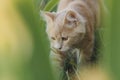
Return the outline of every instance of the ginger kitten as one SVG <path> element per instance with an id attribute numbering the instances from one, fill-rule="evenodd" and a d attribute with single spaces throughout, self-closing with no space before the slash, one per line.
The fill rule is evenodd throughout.
<path id="1" fill-rule="evenodd" d="M 51 51 L 50 55 L 52 63 L 57 67 L 58 71 L 63 73 L 62 79 L 65 80 L 78 80 L 80 79 L 76 78 L 79 74 L 77 76 L 76 72 L 80 72 L 81 68 L 85 66 L 89 66 L 88 64 L 93 65 L 91 64 L 97 61 L 96 46 L 96 40 L 95 33 L 97 29 L 100 25 L 101 9 L 100 10 L 101 2 L 100 0 L 60 0 L 58 7 L 57 12 L 47 12 L 43 13 L 44 18 L 47 24 L 46 31 L 48 35 L 48 37 L 50 41 L 51 47 Z"/>

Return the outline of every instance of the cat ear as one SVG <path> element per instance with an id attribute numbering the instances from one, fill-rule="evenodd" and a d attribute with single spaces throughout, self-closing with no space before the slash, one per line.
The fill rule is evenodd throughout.
<path id="1" fill-rule="evenodd" d="M 76 23 L 78 19 L 77 17 L 77 13 L 76 12 L 72 10 L 68 10 L 65 17 L 65 22 L 70 23 Z"/>
<path id="2" fill-rule="evenodd" d="M 55 12 L 45 12 L 41 11 L 41 15 L 46 22 L 48 23 L 53 21 L 55 17 L 56 13 L 55 15 Z"/>
<path id="3" fill-rule="evenodd" d="M 75 11 L 73 10 L 68 10 L 65 17 L 65 21 L 64 21 L 67 25 L 69 28 L 78 26 L 80 24 L 78 23 L 84 24 L 86 22 L 84 18 L 79 14 Z"/>

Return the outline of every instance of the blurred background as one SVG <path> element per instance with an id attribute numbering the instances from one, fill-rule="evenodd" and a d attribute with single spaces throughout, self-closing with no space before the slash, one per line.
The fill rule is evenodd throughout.
<path id="1" fill-rule="evenodd" d="M 46 33 L 45 32 L 45 24 L 41 18 L 40 15 L 40 10 L 47 11 L 55 11 L 58 3 L 58 0 L 0 0 L 0 80 L 54 80 L 54 76 L 53 76 L 49 59 L 49 44 Z M 103 54 L 103 58 L 101 60 L 101 65 L 102 65 L 109 71 L 112 76 L 114 76 L 114 80 L 120 80 L 120 30 L 120 8 L 119 10 L 120 5 L 120 1 L 118 0 L 104 0 L 105 4 L 106 5 L 108 9 L 108 13 L 109 17 L 104 19 L 104 25 L 102 30 L 103 34 L 103 39 L 102 37 L 103 45 L 103 51 L 100 52 Z"/>

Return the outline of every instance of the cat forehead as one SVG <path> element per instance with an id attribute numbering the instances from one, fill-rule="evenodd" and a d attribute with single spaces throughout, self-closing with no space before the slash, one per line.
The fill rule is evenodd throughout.
<path id="1" fill-rule="evenodd" d="M 63 13 L 58 13 L 55 18 L 54 22 L 56 25 L 63 26 L 64 25 L 65 13 L 66 12 L 61 12 Z"/>
<path id="2" fill-rule="evenodd" d="M 56 37 L 61 35 L 62 37 L 62 35 L 71 33 L 73 30 L 71 29 L 69 29 L 61 25 L 55 24 L 57 25 L 55 25 L 52 27 L 48 29 L 48 34 L 52 36 L 56 36 Z"/>

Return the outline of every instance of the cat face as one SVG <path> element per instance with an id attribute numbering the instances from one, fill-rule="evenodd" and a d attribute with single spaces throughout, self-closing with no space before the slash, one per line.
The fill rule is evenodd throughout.
<path id="1" fill-rule="evenodd" d="M 44 14 L 46 22 L 47 22 L 47 26 L 46 31 L 48 35 L 50 41 L 51 47 L 57 50 L 62 51 L 66 51 L 73 48 L 78 48 L 80 45 L 81 40 L 83 39 L 86 32 L 85 23 L 85 21 L 83 17 L 76 12 L 72 10 L 64 10 L 66 11 L 62 11 L 57 13 L 53 13 L 47 12 Z"/>

